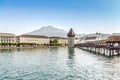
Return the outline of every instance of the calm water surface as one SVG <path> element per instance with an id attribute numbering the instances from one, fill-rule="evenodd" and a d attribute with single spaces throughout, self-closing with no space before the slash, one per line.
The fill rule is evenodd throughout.
<path id="1" fill-rule="evenodd" d="M 101 55 L 97 55 L 83 51 L 77 48 L 73 49 L 68 49 L 67 47 L 64 47 L 60 48 L 51 48 L 33 49 L 12 49 L 0 50 L 0 80 L 120 80 L 120 57 L 112 57 L 112 58 L 100 56 Z"/>

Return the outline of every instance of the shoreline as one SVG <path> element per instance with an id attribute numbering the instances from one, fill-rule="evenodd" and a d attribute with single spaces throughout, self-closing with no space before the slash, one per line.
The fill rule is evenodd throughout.
<path id="1" fill-rule="evenodd" d="M 31 46 L 27 47 L 0 47 L 0 49 L 20 49 L 27 48 L 25 49 L 29 48 L 33 48 L 31 49 L 36 48 L 55 48 L 64 47 L 68 47 L 66 46 L 40 46 L 36 47 Z"/>

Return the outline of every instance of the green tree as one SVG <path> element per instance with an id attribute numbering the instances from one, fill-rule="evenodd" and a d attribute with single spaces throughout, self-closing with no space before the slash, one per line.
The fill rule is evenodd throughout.
<path id="1" fill-rule="evenodd" d="M 50 40 L 50 46 L 59 46 L 59 43 L 57 39 L 52 40 L 54 41 Z"/>

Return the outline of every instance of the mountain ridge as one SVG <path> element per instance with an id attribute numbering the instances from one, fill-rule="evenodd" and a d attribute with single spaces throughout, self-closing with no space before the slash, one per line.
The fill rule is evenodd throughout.
<path id="1" fill-rule="evenodd" d="M 51 37 L 55 36 L 60 37 L 67 37 L 67 33 L 69 33 L 63 29 L 61 29 L 51 26 L 45 26 L 41 27 L 41 28 L 28 33 L 26 34 L 33 35 L 41 35 Z M 76 36 L 82 36 L 82 34 L 76 34 Z"/>

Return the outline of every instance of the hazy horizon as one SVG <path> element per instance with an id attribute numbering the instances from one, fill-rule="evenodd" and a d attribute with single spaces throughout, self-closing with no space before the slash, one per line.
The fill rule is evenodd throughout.
<path id="1" fill-rule="evenodd" d="M 115 33 L 119 33 L 120 31 L 120 4 L 119 6 L 120 2 L 119 0 L 0 0 L 0 32 L 4 32 L 18 34 L 22 34 L 33 31 L 34 30 L 40 29 L 41 27 L 50 25 L 51 26 L 61 29 L 67 30 L 68 32 L 71 27 L 77 33 L 82 34 L 87 33 L 85 34 L 98 32 L 103 33 L 109 33 L 107 34 Z"/>

